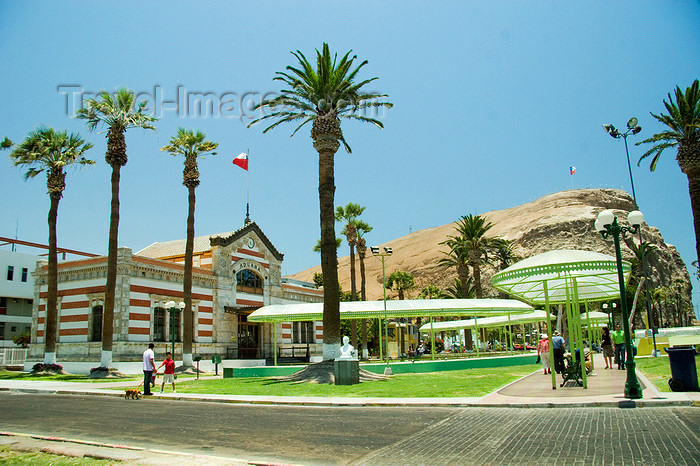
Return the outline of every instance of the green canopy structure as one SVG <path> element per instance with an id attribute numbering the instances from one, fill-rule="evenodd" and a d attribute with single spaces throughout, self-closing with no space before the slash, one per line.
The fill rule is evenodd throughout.
<path id="1" fill-rule="evenodd" d="M 617 263 L 615 257 L 596 252 L 575 250 L 553 250 L 525 259 L 492 276 L 491 283 L 495 288 L 532 305 L 543 306 L 549 315 L 551 304 L 565 305 L 569 327 L 569 342 L 572 354 L 577 348 L 583 356 L 583 341 L 581 322 L 580 304 L 584 303 L 588 313 L 588 302 L 620 298 L 619 279 L 617 273 Z M 626 282 L 632 274 L 630 263 L 623 261 L 622 266 Z M 582 360 L 581 368 L 584 388 L 587 388 L 585 365 Z M 549 328 L 549 319 L 545 319 L 547 323 L 550 342 L 549 349 L 552 354 L 553 346 L 551 341 L 552 333 Z M 556 372 L 552 372 L 552 385 L 556 389 Z"/>
<path id="2" fill-rule="evenodd" d="M 340 319 L 381 319 L 393 317 L 428 317 L 432 318 L 436 316 L 463 316 L 467 315 L 484 316 L 502 315 L 506 313 L 518 314 L 531 312 L 533 307 L 521 301 L 509 299 L 419 299 L 411 300 L 365 301 L 340 302 Z M 323 321 L 323 303 L 304 303 L 302 304 L 277 304 L 261 307 L 250 314 L 247 319 L 250 322 L 265 322 L 275 324 L 283 322 L 304 321 Z M 275 340 L 274 345 L 277 346 L 275 329 L 273 333 Z"/>

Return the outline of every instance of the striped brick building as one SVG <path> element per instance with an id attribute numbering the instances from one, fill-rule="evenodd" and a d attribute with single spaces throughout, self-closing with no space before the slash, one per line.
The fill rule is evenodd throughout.
<path id="1" fill-rule="evenodd" d="M 251 222 L 236 231 L 194 238 L 192 305 L 194 316 L 194 333 L 193 352 L 205 357 L 216 353 L 230 359 L 268 359 L 273 357 L 274 326 L 249 322 L 246 316 L 263 305 L 322 301 L 322 292 L 309 283 L 285 279 L 281 275 L 282 256 L 255 222 Z M 113 359 L 117 361 L 139 360 L 147 341 L 169 348 L 175 340 L 176 356 L 181 355 L 182 319 L 180 312 L 165 309 L 168 301 L 182 302 L 183 297 L 185 239 L 155 243 L 136 253 L 127 248 L 120 248 L 118 254 L 118 270 L 114 322 Z M 101 335 L 107 266 L 107 256 L 93 258 L 59 263 L 58 307 L 59 311 L 57 357 L 58 361 L 100 361 Z M 31 352 L 29 358 L 41 359 L 43 355 L 47 282 L 47 265 L 40 261 L 34 274 L 35 283 Z M 277 345 L 308 344 L 312 354 L 322 354 L 323 327 L 321 322 L 295 322 L 278 326 Z"/>

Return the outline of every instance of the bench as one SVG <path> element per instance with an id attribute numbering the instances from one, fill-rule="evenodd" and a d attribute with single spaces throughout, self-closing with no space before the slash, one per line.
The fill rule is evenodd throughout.
<path id="1" fill-rule="evenodd" d="M 570 380 L 574 380 L 579 386 L 583 386 L 583 382 L 582 378 L 580 358 L 578 358 L 574 361 L 570 353 L 564 357 L 565 363 L 565 367 L 562 373 L 563 381 L 559 387 L 563 387 L 566 382 Z"/>

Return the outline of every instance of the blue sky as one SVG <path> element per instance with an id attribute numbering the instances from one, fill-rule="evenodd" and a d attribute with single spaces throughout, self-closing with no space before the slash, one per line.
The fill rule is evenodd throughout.
<path id="1" fill-rule="evenodd" d="M 217 99 L 245 95 L 244 106 L 260 100 L 260 95 L 280 90 L 273 73 L 295 62 L 289 51 L 299 49 L 310 58 L 325 40 L 338 53 L 350 50 L 369 62 L 360 77 L 378 76 L 371 89 L 388 94 L 395 107 L 381 115 L 385 130 L 350 121 L 342 127 L 354 153 L 336 155 L 336 205 L 356 202 L 367 207 L 364 217 L 374 228 L 367 241 L 377 245 L 420 229 L 446 224 L 462 215 L 512 207 L 572 186 L 569 166 L 577 166 L 573 186 L 630 189 L 623 143 L 607 136 L 600 125 L 611 122 L 620 129 L 634 115 L 644 130 L 629 140 L 635 142 L 663 129 L 648 113 L 663 111 L 662 101 L 677 84 L 684 88 L 700 75 L 700 3 L 680 0 L 673 2 L 472 2 L 309 2 L 292 6 L 286 2 L 119 2 L 119 7 L 103 2 L 0 2 L 0 54 L 3 58 L 0 134 L 17 142 L 40 123 L 81 133 L 96 146 L 88 153 L 98 164 L 68 175 L 68 185 L 60 205 L 58 234 L 60 246 L 103 254 L 107 249 L 110 168 L 104 163 L 105 135 L 88 132 L 82 121 L 72 119 L 66 95 L 125 86 L 173 102 L 179 93 L 210 93 Z M 218 154 L 200 161 L 201 184 L 197 190 L 196 232 L 201 235 L 239 229 L 245 215 L 246 172 L 230 164 L 233 156 L 250 149 L 250 213 L 285 257 L 283 274 L 291 274 L 320 263 L 312 248 L 319 237 L 316 155 L 307 129 L 290 138 L 294 126 L 283 126 L 263 136 L 261 127 L 247 128 L 249 110 L 242 118 L 238 104 L 219 115 L 184 115 L 184 107 L 166 103 L 155 133 L 130 129 L 127 134 L 129 162 L 122 170 L 120 244 L 138 250 L 153 242 L 185 237 L 187 194 L 181 183 L 182 161 L 160 151 L 179 126 L 201 130 L 220 145 Z M 667 242 L 675 245 L 688 265 L 695 259 L 694 236 L 686 176 L 679 171 L 673 151 L 665 154 L 655 173 L 636 165 L 643 148 L 630 146 L 638 201 L 648 223 L 659 228 Z M 46 243 L 48 199 L 43 178 L 25 182 L 5 155 L 0 158 L 1 235 Z"/>

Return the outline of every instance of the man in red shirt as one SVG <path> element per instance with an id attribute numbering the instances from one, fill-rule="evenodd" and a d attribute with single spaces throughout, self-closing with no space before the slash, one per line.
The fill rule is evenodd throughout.
<path id="1" fill-rule="evenodd" d="M 161 386 L 161 395 L 163 392 L 165 383 L 171 383 L 173 388 L 173 393 L 177 393 L 175 387 L 174 371 L 175 367 L 175 362 L 172 358 L 171 352 L 166 352 L 166 358 L 158 368 L 165 366 L 163 378 Z"/>

